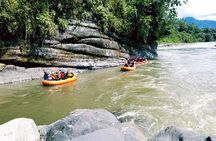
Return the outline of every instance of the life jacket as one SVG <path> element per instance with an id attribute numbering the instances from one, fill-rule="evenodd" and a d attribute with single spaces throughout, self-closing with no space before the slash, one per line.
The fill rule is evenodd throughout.
<path id="1" fill-rule="evenodd" d="M 67 77 L 73 77 L 73 74 L 71 72 L 67 72 Z"/>
<path id="2" fill-rule="evenodd" d="M 66 73 L 62 72 L 61 72 L 60 76 L 61 74 L 61 79 L 65 79 L 65 74 Z"/>
<path id="3" fill-rule="evenodd" d="M 51 73 L 50 76 L 52 79 L 52 80 L 56 80 L 56 77 L 54 73 Z"/>

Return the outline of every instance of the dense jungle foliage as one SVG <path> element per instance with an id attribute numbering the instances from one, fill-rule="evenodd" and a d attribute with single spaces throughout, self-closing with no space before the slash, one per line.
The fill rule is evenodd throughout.
<path id="1" fill-rule="evenodd" d="M 168 34 L 162 38 L 160 40 L 161 43 L 183 43 L 200 42 L 207 42 L 216 41 L 216 29 L 206 28 L 199 28 L 196 26 L 195 25 L 186 23 L 183 19 L 181 20 L 177 20 L 174 25 L 174 26 L 171 27 Z"/>
<path id="2" fill-rule="evenodd" d="M 67 19 L 89 20 L 93 20 L 100 26 L 102 31 L 108 33 L 114 33 L 124 39 L 128 39 L 140 43 L 150 44 L 154 42 L 164 35 L 169 34 L 170 26 L 176 16 L 175 6 L 180 5 L 180 0 L 0 0 L 0 40 L 8 40 L 23 39 L 25 42 L 30 43 L 37 41 L 41 42 L 46 38 L 52 36 L 56 29 L 63 31 L 67 28 Z"/>

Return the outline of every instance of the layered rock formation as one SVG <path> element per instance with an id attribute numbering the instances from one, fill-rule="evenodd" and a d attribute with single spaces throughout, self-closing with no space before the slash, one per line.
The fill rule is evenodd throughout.
<path id="1" fill-rule="evenodd" d="M 5 62 L 6 64 L 11 63 L 20 65 L 31 66 L 52 66 L 71 67 L 80 68 L 93 69 L 109 67 L 117 66 L 121 64 L 125 63 L 125 58 L 129 58 L 128 52 L 123 48 L 122 48 L 120 44 L 105 34 L 101 33 L 97 25 L 91 22 L 81 22 L 71 20 L 73 21 L 69 21 L 69 25 L 67 30 L 63 34 L 57 31 L 55 36 L 49 40 L 45 40 L 43 47 L 36 44 L 32 47 L 30 49 L 23 46 L 16 46 L 6 47 L 1 49 L 0 58 L 0 62 Z"/>

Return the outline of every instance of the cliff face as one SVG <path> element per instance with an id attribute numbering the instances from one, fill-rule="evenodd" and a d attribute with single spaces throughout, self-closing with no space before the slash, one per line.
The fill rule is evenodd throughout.
<path id="1" fill-rule="evenodd" d="M 119 43 L 115 41 L 110 37 L 104 34 L 99 31 L 99 27 L 95 24 L 91 22 L 80 22 L 71 20 L 73 21 L 69 21 L 69 25 L 67 30 L 63 34 L 57 31 L 55 36 L 51 39 L 45 41 L 42 47 L 35 44 L 31 49 L 27 49 L 20 46 L 16 46 L 6 47 L 1 48 L 0 57 L 0 61 L 2 62 L 18 64 L 28 64 L 34 66 L 54 66 L 82 68 L 92 69 L 110 67 L 117 66 L 125 63 L 125 59 L 129 57 L 129 53 Z"/>

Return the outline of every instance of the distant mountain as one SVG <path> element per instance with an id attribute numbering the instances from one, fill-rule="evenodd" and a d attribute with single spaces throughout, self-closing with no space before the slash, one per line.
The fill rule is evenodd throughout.
<path id="1" fill-rule="evenodd" d="M 200 28 L 215 28 L 216 30 L 216 21 L 210 20 L 198 20 L 192 17 L 186 17 L 185 20 L 187 23 L 190 23 L 195 25 Z"/>

